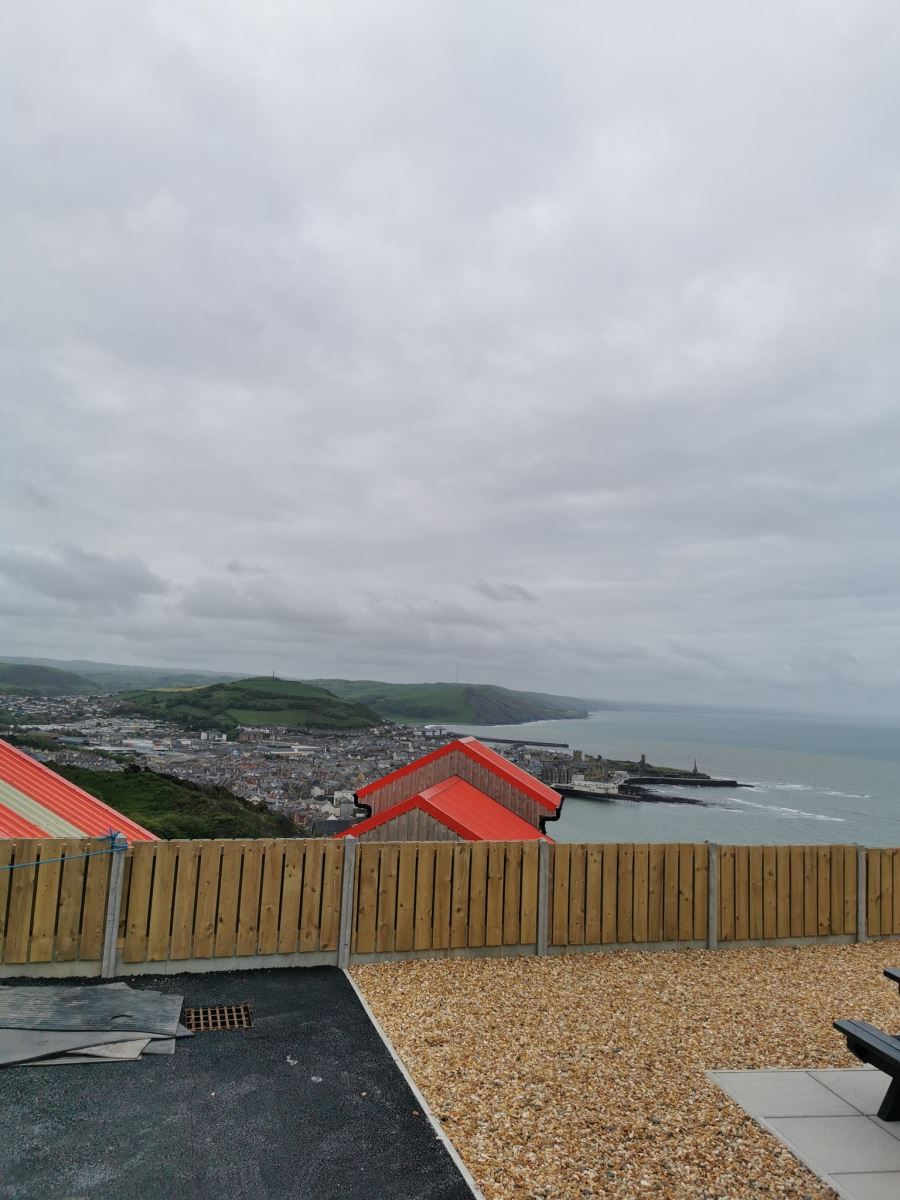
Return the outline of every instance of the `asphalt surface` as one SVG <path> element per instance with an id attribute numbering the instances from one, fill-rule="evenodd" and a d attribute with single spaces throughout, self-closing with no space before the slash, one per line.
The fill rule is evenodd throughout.
<path id="1" fill-rule="evenodd" d="M 250 1030 L 200 1034 L 178 1041 L 174 1055 L 109 1064 L 6 1068 L 0 1071 L 0 1197 L 21 1200 L 153 1200 L 185 1196 L 197 1200 L 281 1200 L 472 1200 L 470 1191 L 341 972 L 327 967 L 134 978 L 128 984 L 184 994 L 187 1006 L 250 1002 L 254 1023 Z"/>

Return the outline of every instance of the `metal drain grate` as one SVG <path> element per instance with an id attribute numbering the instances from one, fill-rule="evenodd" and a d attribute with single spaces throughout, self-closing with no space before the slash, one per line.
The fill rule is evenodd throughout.
<path id="1" fill-rule="evenodd" d="M 249 1002 L 240 1004 L 185 1008 L 183 1021 L 188 1030 L 192 1032 L 219 1031 L 249 1028 L 252 1026 L 252 1017 Z"/>

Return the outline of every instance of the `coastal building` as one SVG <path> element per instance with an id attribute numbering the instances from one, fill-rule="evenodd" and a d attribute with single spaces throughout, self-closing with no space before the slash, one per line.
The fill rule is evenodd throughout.
<path id="1" fill-rule="evenodd" d="M 335 836 L 351 835 L 369 841 L 444 840 L 481 840 L 508 841 L 546 838 L 544 823 L 558 819 L 562 801 L 558 792 L 471 736 L 451 742 L 357 791 L 356 804 L 368 812 L 364 820 Z"/>

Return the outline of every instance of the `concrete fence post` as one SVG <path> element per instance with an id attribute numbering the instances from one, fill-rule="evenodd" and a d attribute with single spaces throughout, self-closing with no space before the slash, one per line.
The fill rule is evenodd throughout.
<path id="1" fill-rule="evenodd" d="M 550 916 L 549 893 L 549 862 L 550 846 L 548 842 L 542 839 L 539 843 L 538 852 L 538 879 L 536 955 L 547 955 Z"/>
<path id="2" fill-rule="evenodd" d="M 867 940 L 867 849 L 862 846 L 857 846 L 857 921 L 856 942 L 863 942 Z"/>
<path id="3" fill-rule="evenodd" d="M 349 966 L 354 913 L 353 904 L 357 847 L 357 839 L 352 836 L 348 836 L 343 839 L 344 848 L 338 954 L 338 968 L 345 969 Z"/>
<path id="4" fill-rule="evenodd" d="M 719 847 L 717 843 L 707 843 L 708 851 L 708 884 L 707 907 L 707 948 L 712 949 L 718 949 L 718 887 Z"/>
<path id="5" fill-rule="evenodd" d="M 101 965 L 101 978 L 108 979 L 115 977 L 118 933 L 123 888 L 125 853 L 127 842 L 123 835 L 116 834 L 111 843 L 112 857 L 107 898 Z"/>

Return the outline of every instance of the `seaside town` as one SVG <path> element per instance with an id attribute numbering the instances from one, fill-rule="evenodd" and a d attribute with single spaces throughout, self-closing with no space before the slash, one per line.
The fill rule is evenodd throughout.
<path id="1" fill-rule="evenodd" d="M 42 697 L 0 693 L 0 725 L 38 743 L 28 751 L 43 762 L 106 771 L 120 771 L 129 763 L 198 784 L 223 787 L 242 798 L 289 817 L 305 833 L 328 836 L 358 820 L 352 794 L 367 783 L 409 763 L 453 734 L 448 726 L 435 724 L 404 726 L 386 722 L 365 730 L 300 731 L 276 726 L 243 728 L 234 737 L 215 730 L 187 731 L 176 726 L 116 712 L 119 697 L 112 695 Z M 605 778 L 604 760 L 562 748 L 544 748 L 519 743 L 497 747 L 507 758 L 551 786 Z"/>

